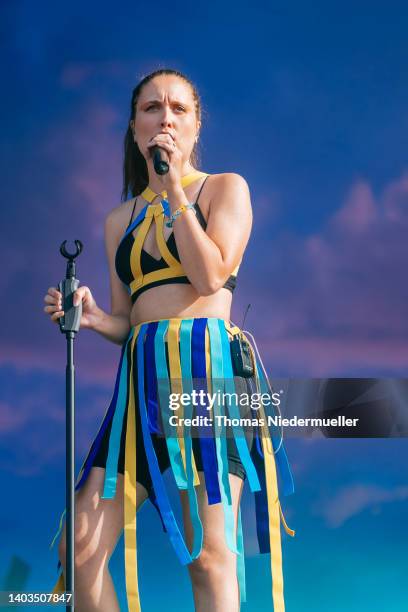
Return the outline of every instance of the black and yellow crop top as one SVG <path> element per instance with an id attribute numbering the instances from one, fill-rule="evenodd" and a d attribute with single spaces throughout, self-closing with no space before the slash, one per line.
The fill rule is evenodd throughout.
<path id="1" fill-rule="evenodd" d="M 131 296 L 133 305 L 140 294 L 148 289 L 160 285 L 174 283 L 190 283 L 180 262 L 173 231 L 166 242 L 163 235 L 164 215 L 169 217 L 171 213 L 168 201 L 165 199 L 167 193 L 156 194 L 148 186 L 140 195 L 149 202 L 153 201 L 157 195 L 161 195 L 163 199 L 158 204 L 147 204 L 132 223 L 136 202 L 136 198 L 128 226 L 117 248 L 115 259 L 115 267 L 120 280 L 125 284 Z M 209 175 L 202 172 L 195 171 L 183 177 L 181 182 L 183 187 L 206 175 L 192 209 L 195 213 L 201 225 L 205 231 L 207 225 L 197 201 L 202 189 Z M 143 249 L 144 241 L 153 219 L 156 225 L 155 235 L 161 258 L 157 259 Z M 239 268 L 239 264 L 232 272 L 223 287 L 233 292 L 236 285 L 236 276 Z M 138 227 L 136 237 L 133 236 L 133 230 Z"/>

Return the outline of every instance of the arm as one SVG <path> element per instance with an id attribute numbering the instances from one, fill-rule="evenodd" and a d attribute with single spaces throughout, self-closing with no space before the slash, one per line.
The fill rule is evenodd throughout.
<path id="1" fill-rule="evenodd" d="M 132 305 L 130 296 L 116 273 L 115 264 L 115 258 L 116 250 L 123 232 L 123 230 L 117 220 L 117 215 L 113 209 L 108 215 L 105 221 L 105 244 L 108 262 L 110 278 L 111 296 L 111 315 L 98 308 L 93 327 L 94 330 L 109 340 L 120 345 L 125 341 L 131 329 L 130 320 L 130 316 Z"/>
<path id="2" fill-rule="evenodd" d="M 173 226 L 180 260 L 188 278 L 199 294 L 204 296 L 213 294 L 222 287 L 232 272 L 240 262 L 249 239 L 252 225 L 252 212 L 248 185 L 244 178 L 234 173 L 227 173 L 215 176 L 212 185 L 208 222 L 206 232 L 202 228 L 192 210 L 184 211 L 175 221 Z M 178 189 L 168 193 L 169 202 L 173 211 L 182 204 L 187 204 L 188 201 L 183 191 Z"/>

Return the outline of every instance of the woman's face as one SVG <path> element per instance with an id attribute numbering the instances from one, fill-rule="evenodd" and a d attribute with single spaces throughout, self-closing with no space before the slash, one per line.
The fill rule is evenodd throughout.
<path id="1" fill-rule="evenodd" d="M 183 79 L 174 75 L 160 75 L 155 77 L 144 86 L 137 102 L 134 120 L 131 124 L 138 147 L 146 160 L 150 159 L 150 154 L 148 148 L 151 138 L 162 132 L 166 132 L 170 134 L 183 154 L 183 161 L 188 161 L 194 146 L 200 126 L 197 120 L 193 95 L 191 88 Z"/>

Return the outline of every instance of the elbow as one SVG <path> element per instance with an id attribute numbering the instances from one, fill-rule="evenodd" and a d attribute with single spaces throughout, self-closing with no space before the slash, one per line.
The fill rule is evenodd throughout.
<path id="1" fill-rule="evenodd" d="M 225 283 L 225 279 L 217 276 L 213 274 L 211 277 L 206 279 L 202 279 L 198 286 L 195 287 L 201 298 L 202 297 L 206 297 L 214 294 L 221 288 L 222 288 Z"/>

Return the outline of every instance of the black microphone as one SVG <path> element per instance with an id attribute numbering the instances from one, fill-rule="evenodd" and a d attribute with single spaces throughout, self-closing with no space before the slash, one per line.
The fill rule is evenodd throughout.
<path id="1" fill-rule="evenodd" d="M 154 167 L 157 174 L 162 175 L 168 173 L 169 169 L 169 165 L 164 156 L 164 150 L 156 145 L 151 148 L 151 154 L 153 158 Z"/>

